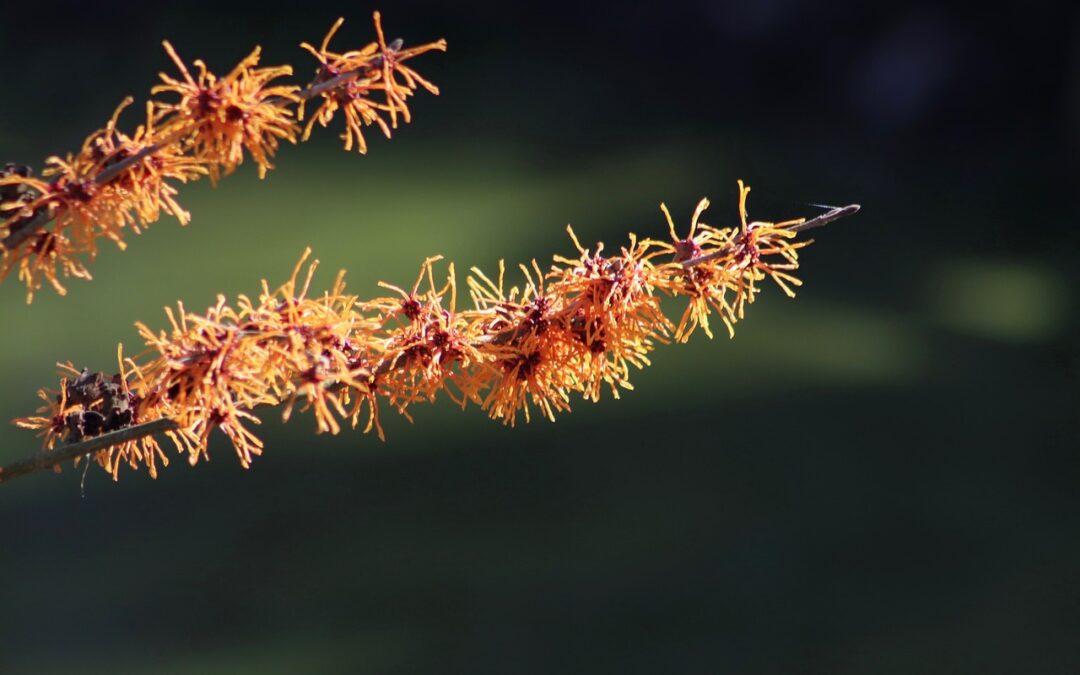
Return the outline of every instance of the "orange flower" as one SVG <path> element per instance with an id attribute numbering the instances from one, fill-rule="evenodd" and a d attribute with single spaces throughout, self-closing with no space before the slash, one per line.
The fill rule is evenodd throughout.
<path id="1" fill-rule="evenodd" d="M 689 302 L 675 329 L 674 340 L 685 343 L 699 325 L 711 340 L 713 336 L 709 322 L 710 311 L 715 309 L 728 330 L 730 337 L 734 337 L 735 314 L 727 296 L 732 287 L 730 263 L 731 241 L 734 236 L 732 230 L 719 230 L 698 221 L 709 205 L 709 200 L 703 198 L 698 204 L 693 214 L 688 236 L 684 239 L 678 236 L 670 213 L 665 204 L 660 205 L 667 221 L 672 242 L 654 242 L 660 252 L 672 254 L 672 261 L 664 268 L 668 282 L 662 289 L 667 293 L 687 296 Z M 700 261 L 690 266 L 684 266 L 690 260 Z"/>
<path id="2" fill-rule="evenodd" d="M 444 392 L 463 408 L 469 399 L 476 401 L 476 394 L 460 376 L 480 361 L 481 355 L 474 343 L 479 335 L 474 324 L 456 310 L 457 290 L 454 266 L 449 264 L 446 283 L 439 288 L 434 281 L 433 266 L 442 256 L 425 259 L 417 279 L 410 292 L 389 284 L 381 283 L 382 287 L 395 291 L 401 298 L 380 298 L 364 304 L 364 310 L 377 312 L 385 326 L 372 337 L 382 358 L 375 377 L 379 392 L 406 417 L 409 404 L 420 401 L 434 401 L 438 392 Z M 428 291 L 419 294 L 420 285 L 425 278 L 428 283 Z M 452 382 L 459 391 L 455 391 L 449 387 Z"/>
<path id="3" fill-rule="evenodd" d="M 345 20 L 339 17 L 325 36 L 318 50 L 304 41 L 300 46 L 311 53 L 321 64 L 315 80 L 316 86 L 344 78 L 340 84 L 323 93 L 321 105 L 305 126 L 302 139 L 307 141 L 316 122 L 325 128 L 340 108 L 346 118 L 346 129 L 342 135 L 346 151 L 351 150 L 355 142 L 360 153 L 367 153 L 367 144 L 362 132 L 362 127 L 377 124 L 388 139 L 391 135 L 390 128 L 378 113 L 388 110 L 385 104 L 378 103 L 371 98 L 372 93 L 381 89 L 376 83 L 380 76 L 379 70 L 375 67 L 377 44 L 371 43 L 361 50 L 339 53 L 328 51 L 329 43 Z M 306 101 L 301 101 L 297 118 L 303 121 Z"/>
<path id="4" fill-rule="evenodd" d="M 175 201 L 177 189 L 165 180 L 175 180 L 186 183 L 207 174 L 207 170 L 196 158 L 185 155 L 179 143 L 163 141 L 155 126 L 153 104 L 148 102 L 146 108 L 146 122 L 138 127 L 131 138 L 117 129 L 117 120 L 121 111 L 133 101 L 130 97 L 122 102 L 105 128 L 88 137 L 78 158 L 79 163 L 90 168 L 85 173 L 96 177 L 120 162 L 138 156 L 142 157 L 103 187 L 122 192 L 128 199 L 123 205 L 131 211 L 124 214 L 124 220 L 137 233 L 144 227 L 158 220 L 162 211 L 174 216 L 184 226 L 190 221 L 190 214 Z M 118 240 L 119 232 L 106 235 Z"/>
<path id="5" fill-rule="evenodd" d="M 728 269 L 731 273 L 735 299 L 732 304 L 734 317 L 740 320 L 744 318 L 745 306 L 754 302 L 756 296 L 761 290 L 757 283 L 769 276 L 790 297 L 796 297 L 791 286 L 800 286 L 803 282 L 789 273 L 798 268 L 798 250 L 810 244 L 813 240 L 793 241 L 797 233 L 789 227 L 803 223 L 803 218 L 776 223 L 755 221 L 747 223 L 746 202 L 750 189 L 739 179 L 739 209 L 741 225 L 739 232 L 732 236 L 730 252 L 725 251 L 724 256 L 728 258 Z"/>
<path id="6" fill-rule="evenodd" d="M 227 75 L 220 79 L 208 71 L 204 62 L 198 59 L 194 62 L 199 74 L 194 79 L 169 42 L 164 41 L 164 48 L 181 73 L 182 81 L 160 73 L 163 84 L 153 87 L 151 93 L 176 93 L 180 99 L 174 103 L 156 102 L 156 120 L 162 123 L 160 134 L 170 137 L 175 135 L 191 145 L 193 155 L 207 166 L 212 181 L 216 184 L 223 170 L 227 176 L 243 161 L 245 149 L 258 165 L 261 179 L 272 166 L 270 160 L 282 139 L 295 143 L 299 128 L 293 120 L 293 113 L 289 105 L 300 100 L 296 95 L 297 87 L 290 85 L 268 86 L 273 79 L 293 74 L 290 66 L 256 68 L 262 48 L 257 47 Z"/>
<path id="7" fill-rule="evenodd" d="M 623 247 L 619 256 L 603 257 L 603 243 L 598 243 L 594 254 L 580 245 L 572 230 L 567 229 L 580 256 L 577 260 L 556 256 L 555 261 L 567 267 L 555 267 L 549 275 L 552 293 L 565 299 L 564 324 L 580 343 L 581 381 L 584 395 L 588 400 L 598 401 L 602 384 L 606 382 L 617 399 L 619 387 L 630 389 L 629 366 L 641 368 L 650 363 L 647 356 L 657 342 L 666 343 L 672 326 L 661 310 L 659 300 L 654 294 L 656 282 L 655 269 L 650 261 L 650 241 L 639 242 L 632 234 L 629 247 Z"/>
<path id="8" fill-rule="evenodd" d="M 84 265 L 76 258 L 76 253 L 80 251 L 66 235 L 55 231 L 43 230 L 31 236 L 28 241 L 16 249 L 3 251 L 3 257 L 0 263 L 0 280 L 4 279 L 13 269 L 18 269 L 18 277 L 27 287 L 27 303 L 32 302 L 34 294 L 41 286 L 43 281 L 47 281 L 60 296 L 66 294 L 66 289 L 60 281 L 59 277 L 90 279 L 91 275 Z"/>
<path id="9" fill-rule="evenodd" d="M 518 411 L 524 412 L 527 422 L 531 417 L 529 402 L 538 407 L 544 417 L 553 420 L 555 413 L 569 410 L 569 393 L 580 387 L 575 359 L 580 349 L 575 335 L 568 331 L 559 319 L 563 300 L 545 288 L 545 276 L 534 259 L 531 268 L 520 266 L 525 282 L 523 288 L 514 287 L 504 292 L 505 265 L 500 260 L 498 282 L 494 283 L 476 267 L 468 282 L 477 311 L 474 320 L 477 332 L 483 336 L 476 343 L 483 357 L 482 364 L 459 377 L 461 390 L 471 392 L 471 400 L 478 401 L 489 416 L 513 427 Z"/>
<path id="10" fill-rule="evenodd" d="M 387 45 L 383 34 L 380 13 L 374 12 L 374 19 L 378 42 L 369 43 L 363 49 L 340 53 L 329 51 L 329 44 L 345 19 L 339 18 L 327 33 L 318 49 L 305 42 L 300 45 L 320 62 L 313 89 L 336 83 L 333 87 L 320 93 L 322 103 L 305 127 L 303 139 L 308 139 L 315 122 L 326 128 L 339 109 L 345 115 L 346 129 L 342 135 L 346 150 L 351 150 L 355 142 L 359 153 L 366 153 L 367 145 L 362 132 L 364 126 L 377 125 L 388 139 L 391 135 L 391 127 L 397 128 L 397 118 L 399 111 L 407 123 L 412 118 L 405 101 L 420 86 L 437 95 L 438 89 L 408 66 L 403 65 L 404 61 L 433 50 L 446 51 L 446 41 L 442 40 L 408 49 L 402 49 L 402 40 L 396 40 Z M 380 90 L 385 97 L 381 103 L 371 96 Z M 301 102 L 298 118 L 303 119 L 305 107 Z M 389 125 L 381 115 L 387 111 L 391 117 Z M 395 74 L 400 74 L 404 81 L 399 83 Z"/>
<path id="11" fill-rule="evenodd" d="M 434 95 L 440 94 L 438 88 L 422 77 L 411 67 L 404 65 L 404 62 L 419 55 L 433 50 L 446 51 L 448 45 L 444 39 L 403 50 L 403 40 L 396 39 L 387 45 L 383 31 L 380 14 L 377 10 L 374 14 L 374 19 L 381 59 L 382 83 L 387 99 L 387 104 L 391 117 L 391 126 L 397 128 L 397 113 L 400 111 L 406 123 L 411 122 L 411 115 L 405 100 L 414 93 L 418 84 Z M 405 83 L 398 83 L 395 74 L 400 74 Z"/>

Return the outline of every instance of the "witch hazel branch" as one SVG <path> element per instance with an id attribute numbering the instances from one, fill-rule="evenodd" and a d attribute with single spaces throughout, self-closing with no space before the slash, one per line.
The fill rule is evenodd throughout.
<path id="1" fill-rule="evenodd" d="M 677 228 L 666 207 L 667 238 L 630 238 L 616 250 L 583 246 L 569 227 L 573 254 L 518 266 L 516 283 L 509 283 L 504 262 L 492 274 L 473 267 L 460 283 L 457 270 L 438 256 L 425 259 L 412 285 L 380 284 L 386 294 L 366 301 L 346 290 L 344 270 L 325 291 L 312 289 L 317 264 L 306 250 L 286 282 L 273 290 L 265 280 L 257 297 L 239 296 L 231 303 L 223 296 L 202 314 L 188 311 L 182 303 L 166 310 L 166 329 L 136 324 L 146 349 L 131 358 L 119 347 L 115 373 L 62 364 L 58 389 L 40 391 L 45 404 L 38 414 L 14 420 L 18 426 L 37 431 L 44 443 L 43 453 L 0 468 L 0 482 L 72 461 L 93 461 L 116 479 L 122 466 L 146 468 L 153 477 L 177 452 L 194 465 L 207 457 L 212 433 L 224 434 L 244 468 L 264 451 L 256 410 L 277 407 L 286 421 L 299 412 L 312 414 L 316 432 L 337 434 L 347 425 L 384 436 L 379 416 L 387 409 L 409 417 L 412 406 L 445 397 L 463 408 L 474 407 L 509 426 L 537 415 L 553 421 L 576 401 L 596 401 L 632 388 L 631 373 L 648 365 L 657 345 L 686 342 L 699 329 L 712 338 L 714 321 L 730 336 L 767 283 L 793 298 L 802 281 L 796 276 L 807 232 L 858 212 L 858 204 L 833 209 L 810 220 L 750 221 L 745 207 L 750 189 L 739 182 L 737 226 L 713 227 L 701 221 L 709 200 L 700 201 L 687 228 Z M 682 312 L 666 314 L 664 296 L 682 300 Z"/>

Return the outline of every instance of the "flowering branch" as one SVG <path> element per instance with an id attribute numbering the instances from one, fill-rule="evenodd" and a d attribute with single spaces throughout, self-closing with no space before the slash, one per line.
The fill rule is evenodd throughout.
<path id="1" fill-rule="evenodd" d="M 437 257 L 427 259 L 410 289 L 383 284 L 393 294 L 365 302 L 345 292 L 344 271 L 320 297 L 309 294 L 316 263 L 301 277 L 306 252 L 285 284 L 272 292 L 265 281 L 256 301 L 240 295 L 234 307 L 222 297 L 204 314 L 167 310 L 171 331 L 156 331 L 137 323 L 148 350 L 135 359 L 118 352 L 118 372 L 112 376 L 64 364 L 59 390 L 39 392 L 46 402 L 39 415 L 15 420 L 17 426 L 38 430 L 44 441 L 44 454 L 0 469 L 0 481 L 87 457 L 117 478 L 120 465 L 146 466 L 152 476 L 169 461 L 154 435 L 163 433 L 192 465 L 207 455 L 209 434 L 215 429 L 225 432 L 245 469 L 264 444 L 248 427 L 260 422 L 251 412 L 262 406 L 281 406 L 286 421 L 297 406 L 313 411 L 318 432 L 339 433 L 342 420 L 381 433 L 379 406 L 388 405 L 408 418 L 410 405 L 446 395 L 462 407 L 472 404 L 509 426 L 534 408 L 550 420 L 570 408 L 571 393 L 596 402 L 606 389 L 617 399 L 621 389 L 630 389 L 630 368 L 643 368 L 656 343 L 686 342 L 699 326 L 712 338 L 708 317 L 717 315 L 731 334 L 767 278 L 793 297 L 800 250 L 811 242 L 796 240 L 798 234 L 858 212 L 857 204 L 832 210 L 813 219 L 773 223 L 747 220 L 746 201 L 750 189 L 739 182 L 739 227 L 714 228 L 699 221 L 709 202 L 699 202 L 686 236 L 680 236 L 664 204 L 670 240 L 631 239 L 617 254 L 603 255 L 603 243 L 587 250 L 568 227 L 578 257 L 556 256 L 546 272 L 535 262 L 522 268 L 523 284 L 507 289 L 503 264 L 494 280 L 475 267 L 465 281 L 473 307 L 459 311 L 455 266 L 447 265 L 445 281 L 435 281 Z M 660 301 L 662 295 L 685 297 L 688 303 L 677 323 L 663 314 Z"/>
<path id="2" fill-rule="evenodd" d="M 91 275 L 80 258 L 94 260 L 97 240 L 105 236 L 123 249 L 125 228 L 138 233 L 166 212 L 185 225 L 191 217 L 177 202 L 175 182 L 185 183 L 208 175 L 215 184 L 250 156 L 263 178 L 281 141 L 307 140 L 316 121 L 325 128 L 340 111 L 346 119 L 345 148 L 367 152 L 361 128 L 375 123 L 388 138 L 400 117 L 407 123 L 412 118 L 406 100 L 421 87 L 436 95 L 439 90 L 405 63 L 426 52 L 446 49 L 445 39 L 405 50 L 401 40 L 386 42 L 378 11 L 374 15 L 377 40 L 358 50 L 339 53 L 329 51 L 329 43 L 344 20 L 337 20 L 317 50 L 306 42 L 301 45 L 320 63 L 315 79 L 305 88 L 273 83 L 281 77 L 293 74 L 290 66 L 258 67 L 261 49 L 257 48 L 225 77 L 218 78 L 197 59 L 195 78 L 167 41 L 163 45 L 182 76 L 178 79 L 163 73 L 152 94 L 174 94 L 177 101 L 148 101 L 145 122 L 130 136 L 117 129 L 118 116 L 133 100 L 123 101 L 105 128 L 90 134 L 79 153 L 46 159 L 45 180 L 33 177 L 29 168 L 10 164 L 0 170 L 0 281 L 15 269 L 28 288 L 28 303 L 45 280 L 60 294 L 66 293 L 59 276 L 89 279 Z M 305 102 L 322 101 L 301 134 Z"/>

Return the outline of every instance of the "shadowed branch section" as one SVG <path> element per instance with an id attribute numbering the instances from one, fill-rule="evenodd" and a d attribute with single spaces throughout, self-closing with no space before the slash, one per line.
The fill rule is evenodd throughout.
<path id="1" fill-rule="evenodd" d="M 263 450 L 263 442 L 251 429 L 260 422 L 252 411 L 265 406 L 279 406 L 286 421 L 295 410 L 313 412 L 317 432 L 339 433 L 344 423 L 381 433 L 380 410 L 386 406 L 409 418 L 410 406 L 445 396 L 464 408 L 472 405 L 508 425 L 569 411 L 574 397 L 590 401 L 631 388 L 630 372 L 650 364 L 649 355 L 658 344 L 686 342 L 699 327 L 712 338 L 710 317 L 719 319 L 730 336 L 768 280 L 793 297 L 800 250 L 810 243 L 797 234 L 856 213 L 858 206 L 836 208 L 811 220 L 797 219 L 777 223 L 747 220 L 746 201 L 750 189 L 739 182 L 739 225 L 717 228 L 701 222 L 709 200 L 700 201 L 684 234 L 679 233 L 665 205 L 668 239 L 638 239 L 633 233 L 620 249 L 607 254 L 602 243 L 586 248 L 568 227 L 575 256 L 554 256 L 550 265 L 519 265 L 520 283 L 508 286 L 503 262 L 491 276 L 474 267 L 460 285 L 453 263 L 443 266 L 439 256 L 426 259 L 412 285 L 379 284 L 388 294 L 367 301 L 346 292 L 343 271 L 323 294 L 311 292 L 317 262 L 307 264 L 307 251 L 284 284 L 273 290 L 265 280 L 256 299 L 241 295 L 231 304 L 223 296 L 203 314 L 167 308 L 168 330 L 136 324 L 147 349 L 133 359 L 118 349 L 117 372 L 111 375 L 63 364 L 59 389 L 39 392 L 45 403 L 38 415 L 15 420 L 17 426 L 37 430 L 44 440 L 44 454 L 0 469 L 0 481 L 88 457 L 116 478 L 121 466 L 145 466 L 153 477 L 170 459 L 156 438 L 162 434 L 193 465 L 207 456 L 210 434 L 217 429 L 228 438 L 244 468 Z M 687 303 L 678 317 L 666 317 L 661 305 L 663 296 L 683 298 Z"/>
<path id="2" fill-rule="evenodd" d="M 95 259 L 99 240 L 107 239 L 124 249 L 127 232 L 140 233 L 164 213 L 187 225 L 191 215 L 177 202 L 178 185 L 208 176 L 214 184 L 249 158 L 264 178 L 282 141 L 292 143 L 308 139 L 315 124 L 326 127 L 337 117 L 345 118 L 344 148 L 367 152 L 363 129 L 374 124 L 389 138 L 399 121 L 410 122 L 409 99 L 421 88 L 438 95 L 438 89 L 409 65 L 410 60 L 429 51 L 446 51 L 445 39 L 406 49 L 402 40 L 386 41 L 378 11 L 373 15 L 377 40 L 357 50 L 334 52 L 328 47 L 344 20 L 337 20 L 318 48 L 304 42 L 300 45 L 317 60 L 316 77 L 304 88 L 280 82 L 294 72 L 291 66 L 260 67 L 261 49 L 256 48 L 225 76 L 217 77 L 200 59 L 193 62 L 194 74 L 169 42 L 163 44 L 178 76 L 162 73 L 145 108 L 144 122 L 131 133 L 121 131 L 118 118 L 134 99 L 124 99 L 104 128 L 91 133 L 77 153 L 47 159 L 40 178 L 33 176 L 29 167 L 9 164 L 0 169 L 0 281 L 15 270 L 28 289 L 27 301 L 47 281 L 60 295 L 66 292 L 60 278 L 91 278 L 87 265 Z M 318 104 L 313 113 L 306 115 L 307 103 Z"/>

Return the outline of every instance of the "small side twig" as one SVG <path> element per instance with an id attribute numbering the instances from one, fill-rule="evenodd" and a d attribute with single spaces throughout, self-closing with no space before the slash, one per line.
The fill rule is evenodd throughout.
<path id="1" fill-rule="evenodd" d="M 800 232 L 824 226 L 842 218 L 856 214 L 862 207 L 858 204 L 851 204 L 843 207 L 836 207 L 816 217 L 798 224 L 790 226 L 788 229 L 794 232 Z"/>

